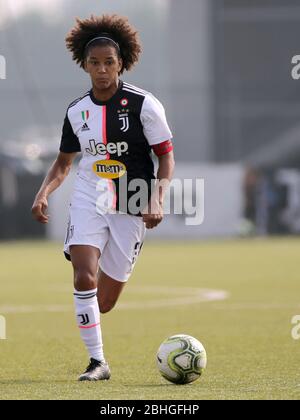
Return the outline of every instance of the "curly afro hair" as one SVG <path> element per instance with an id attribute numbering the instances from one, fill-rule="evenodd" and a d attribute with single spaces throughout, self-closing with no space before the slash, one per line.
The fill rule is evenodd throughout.
<path id="1" fill-rule="evenodd" d="M 73 55 L 73 60 L 80 65 L 80 67 L 84 68 L 84 64 L 89 48 L 86 48 L 87 43 L 100 34 L 108 34 L 115 42 L 119 44 L 120 51 L 114 43 L 108 40 L 100 40 L 102 45 L 103 44 L 114 46 L 118 54 L 118 56 L 122 58 L 123 64 L 120 74 L 131 69 L 138 61 L 141 50 L 141 46 L 137 32 L 133 26 L 129 23 L 127 18 L 119 16 L 114 14 L 115 15 L 107 15 L 97 16 L 91 15 L 91 17 L 83 20 L 76 18 L 76 24 L 67 35 L 66 40 L 66 45 Z M 95 46 L 94 41 L 90 46 Z"/>

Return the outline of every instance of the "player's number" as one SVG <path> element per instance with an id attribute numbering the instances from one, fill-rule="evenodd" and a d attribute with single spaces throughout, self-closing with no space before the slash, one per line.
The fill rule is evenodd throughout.
<path id="1" fill-rule="evenodd" d="M 141 251 L 143 244 L 144 243 L 138 242 L 135 245 L 134 249 L 134 253 L 132 261 L 132 265 L 134 265 L 135 264 L 138 257 Z"/>

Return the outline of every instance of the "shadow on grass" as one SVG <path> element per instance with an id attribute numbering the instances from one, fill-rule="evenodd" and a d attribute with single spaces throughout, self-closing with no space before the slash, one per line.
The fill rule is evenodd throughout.
<path id="1" fill-rule="evenodd" d="M 43 380 L 35 380 L 26 379 L 22 380 L 0 380 L 0 385 L 21 385 L 40 384 L 60 383 L 71 384 L 75 382 L 76 383 L 78 382 L 75 380 L 51 380 L 47 379 Z"/>
<path id="2" fill-rule="evenodd" d="M 108 385 L 116 385 L 108 381 L 100 381 L 80 382 L 76 379 L 68 379 L 62 380 L 53 379 L 46 378 L 48 379 L 38 379 L 34 380 L 32 379 L 0 380 L 0 385 L 6 386 L 13 385 L 32 385 L 45 384 L 49 385 L 54 384 L 77 385 L 85 386 L 88 384 L 93 384 L 99 386 L 99 382 Z M 118 385 L 122 388 L 124 387 L 129 388 L 140 388 L 149 389 L 153 388 L 166 389 L 170 388 L 174 389 L 186 389 L 193 384 L 185 384 L 185 386 L 178 384 L 178 385 L 170 383 L 169 385 L 168 383 L 146 384 L 144 383 L 136 384 L 123 383 Z"/>
<path id="3" fill-rule="evenodd" d="M 167 388 L 171 387 L 174 389 L 183 389 L 188 387 L 192 385 L 193 384 L 171 384 L 173 383 L 167 384 L 169 383 L 163 384 L 148 384 L 142 383 L 144 384 L 126 384 L 126 387 L 131 387 L 152 388 L 158 387 L 161 388 Z"/>

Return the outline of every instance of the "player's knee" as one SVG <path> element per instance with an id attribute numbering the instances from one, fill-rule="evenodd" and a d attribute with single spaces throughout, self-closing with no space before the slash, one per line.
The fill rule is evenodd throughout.
<path id="1" fill-rule="evenodd" d="M 77 291 L 82 291 L 94 289 L 97 287 L 97 280 L 95 275 L 87 271 L 83 270 L 76 270 L 75 275 L 74 282 L 74 286 Z"/>
<path id="2" fill-rule="evenodd" d="M 116 302 L 114 301 L 107 301 L 105 302 L 100 302 L 99 305 L 100 311 L 102 314 L 110 312 L 114 307 Z"/>

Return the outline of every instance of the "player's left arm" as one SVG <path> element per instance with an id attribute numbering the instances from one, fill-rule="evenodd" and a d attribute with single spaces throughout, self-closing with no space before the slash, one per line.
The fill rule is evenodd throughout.
<path id="1" fill-rule="evenodd" d="M 163 209 L 165 194 L 169 186 L 172 179 L 175 165 L 175 163 L 172 142 L 169 140 L 158 145 L 153 147 L 154 151 L 157 155 L 159 164 L 157 174 L 157 179 L 156 186 L 152 195 L 147 209 L 143 213 L 143 219 L 146 224 L 146 228 L 151 229 L 155 227 L 162 221 L 164 214 Z"/>
<path id="2" fill-rule="evenodd" d="M 163 205 L 165 194 L 171 181 L 174 169 L 174 159 L 172 139 L 172 133 L 168 125 L 164 108 L 160 101 L 152 95 L 150 94 L 145 97 L 141 113 L 141 121 L 143 126 L 144 134 L 158 159 L 159 163 L 156 186 L 153 193 L 151 190 L 151 198 L 146 208 L 142 211 L 143 219 L 148 229 L 156 227 L 163 220 Z"/>

